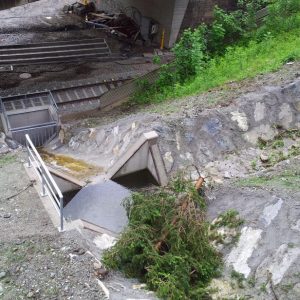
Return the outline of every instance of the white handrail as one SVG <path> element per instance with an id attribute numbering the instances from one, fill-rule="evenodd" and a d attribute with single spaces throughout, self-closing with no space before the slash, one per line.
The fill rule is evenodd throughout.
<path id="1" fill-rule="evenodd" d="M 26 141 L 26 146 L 28 154 L 28 165 L 29 167 L 33 166 L 42 184 L 42 196 L 48 195 L 52 200 L 55 207 L 60 215 L 60 230 L 63 231 L 63 196 L 57 184 L 54 180 L 47 167 L 41 157 L 37 151 L 28 134 L 25 135 Z"/>

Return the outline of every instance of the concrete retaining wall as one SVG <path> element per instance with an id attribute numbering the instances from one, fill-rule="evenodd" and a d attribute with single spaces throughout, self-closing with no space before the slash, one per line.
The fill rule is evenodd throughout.
<path id="1" fill-rule="evenodd" d="M 213 10 L 216 5 L 226 10 L 231 10 L 235 8 L 236 6 L 236 2 L 238 1 L 228 0 L 190 0 L 185 14 L 181 29 L 184 29 L 190 27 L 194 27 L 204 22 L 204 23 L 208 23 L 212 21 L 213 15 Z"/>

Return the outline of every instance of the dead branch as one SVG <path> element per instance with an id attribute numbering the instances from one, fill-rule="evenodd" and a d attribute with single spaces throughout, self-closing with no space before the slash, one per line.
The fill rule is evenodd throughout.
<path id="1" fill-rule="evenodd" d="M 196 208 L 195 206 L 191 199 L 190 195 L 186 195 L 186 196 L 182 198 L 181 202 L 179 205 L 179 210 L 178 214 L 174 218 L 171 223 L 172 226 L 175 226 L 179 220 L 184 214 L 188 210 L 189 210 L 188 215 L 192 215 L 191 210 L 191 205 L 193 205 L 192 209 L 194 210 L 194 215 L 195 213 Z M 163 244 L 169 234 L 169 230 L 165 230 L 162 235 L 158 242 L 156 243 L 155 247 L 156 251 L 160 252 Z M 195 187 L 198 192 L 201 188 L 204 182 L 204 178 L 200 177 L 197 182 L 195 186 Z"/>

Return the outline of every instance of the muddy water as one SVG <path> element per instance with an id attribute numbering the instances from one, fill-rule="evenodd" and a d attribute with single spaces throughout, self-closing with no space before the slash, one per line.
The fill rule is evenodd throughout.
<path id="1" fill-rule="evenodd" d="M 39 1 L 37 0 L 4 0 L 0 1 L 0 10 L 3 10 L 8 9 L 13 7 L 22 5 L 32 2 Z"/>

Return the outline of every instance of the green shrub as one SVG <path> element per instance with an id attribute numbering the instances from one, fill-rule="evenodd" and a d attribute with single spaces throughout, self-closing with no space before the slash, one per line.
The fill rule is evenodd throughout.
<path id="1" fill-rule="evenodd" d="M 189 29 L 185 30 L 179 42 L 175 44 L 174 48 L 172 50 L 175 55 L 175 59 L 174 64 L 175 72 L 178 77 L 179 82 L 185 82 L 189 78 L 195 76 L 198 72 L 202 70 L 205 64 L 206 56 L 206 42 L 204 36 L 207 27 L 203 25 L 193 30 Z"/>
<path id="2" fill-rule="evenodd" d="M 217 7 L 214 11 L 214 22 L 209 26 L 202 25 L 198 28 L 186 30 L 177 44 L 172 48 L 176 58 L 172 64 L 163 66 L 158 79 L 153 84 L 140 87 L 132 99 L 135 103 L 147 103 L 201 92 L 216 87 L 229 81 L 239 80 L 278 69 L 284 63 L 298 60 L 300 56 L 299 34 L 300 30 L 300 0 L 274 0 L 268 6 L 269 14 L 261 27 L 257 29 L 256 12 L 267 5 L 271 1 L 265 0 L 238 0 L 238 10 L 231 12 L 227 12 Z"/>
<path id="3" fill-rule="evenodd" d="M 264 23 L 257 31 L 255 35 L 256 39 L 259 41 L 263 40 L 266 35 L 272 34 L 273 36 L 280 33 L 289 31 L 300 28 L 300 0 L 276 0 L 268 6 L 269 15 L 266 18 Z"/>
<path id="4" fill-rule="evenodd" d="M 208 37 L 208 48 L 210 52 L 215 53 L 223 53 L 225 46 L 234 42 L 241 37 L 244 31 L 242 27 L 242 21 L 241 23 L 242 14 L 240 10 L 233 12 L 226 12 L 222 9 L 216 6 L 214 10 L 214 20 L 211 26 L 209 27 L 207 35 Z"/>
<path id="5" fill-rule="evenodd" d="M 105 253 L 103 260 L 106 266 L 123 271 L 127 276 L 136 277 L 147 284 L 149 288 L 157 292 L 158 296 L 164 299 L 202 299 L 205 294 L 205 288 L 212 278 L 219 274 L 222 263 L 219 255 L 211 245 L 209 241 L 208 230 L 209 226 L 205 220 L 204 201 L 191 184 L 180 179 L 175 181 L 167 188 L 150 193 L 133 195 L 131 200 L 125 203 L 129 218 L 129 224 L 127 229 L 122 235 L 114 247 Z M 186 210 L 180 209 L 185 200 L 189 204 Z M 157 248 L 157 242 L 161 242 L 161 247 Z"/>

